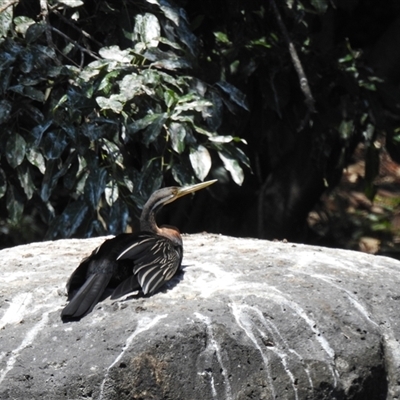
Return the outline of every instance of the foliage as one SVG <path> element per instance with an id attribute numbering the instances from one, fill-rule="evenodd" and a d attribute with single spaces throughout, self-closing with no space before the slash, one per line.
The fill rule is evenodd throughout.
<path id="1" fill-rule="evenodd" d="M 372 200 L 376 191 L 374 180 L 379 170 L 379 147 L 376 140 L 386 137 L 385 145 L 393 160 L 400 160 L 399 132 L 397 114 L 400 103 L 399 91 L 385 72 L 384 57 L 369 58 L 365 50 L 377 47 L 384 28 L 400 14 L 400 7 L 388 1 L 386 7 L 354 1 L 350 3 L 324 0 L 249 1 L 205 0 L 198 2 L 182 0 L 88 0 L 36 1 L 20 0 L 16 6 L 1 13 L 0 74 L 0 135 L 3 145 L 0 149 L 0 219 L 8 227 L 36 226 L 34 236 L 52 238 L 122 232 L 130 224 L 151 192 L 164 184 L 187 184 L 210 177 L 219 177 L 219 185 L 213 189 L 216 201 L 199 209 L 196 228 L 231 234 L 304 240 L 304 223 L 324 191 L 335 187 L 356 146 L 365 142 L 366 179 L 365 192 Z M 0 0 L 0 9 L 7 1 Z"/>
<path id="2" fill-rule="evenodd" d="M 13 13 L 10 7 L 6 16 L 8 29 L 2 33 L 0 52 L 1 95 L 0 108 L 1 140 L 3 144 L 0 155 L 0 196 L 7 209 L 9 222 L 17 226 L 25 214 L 36 213 L 43 225 L 48 239 L 78 235 L 87 235 L 124 232 L 131 216 L 130 210 L 141 208 L 151 193 L 160 187 L 165 179 L 183 185 L 207 178 L 213 165 L 212 157 L 218 157 L 238 185 L 243 181 L 242 165 L 249 165 L 247 158 L 237 145 L 242 139 L 229 135 L 219 135 L 217 131 L 221 123 L 224 104 L 245 106 L 237 100 L 237 91 L 224 82 L 211 85 L 189 74 L 195 67 L 197 48 L 196 39 L 189 29 L 184 12 L 166 1 L 155 1 L 124 3 L 125 8 L 120 13 L 112 3 L 100 2 L 92 21 L 82 1 L 49 2 L 49 19 L 32 18 L 39 4 L 22 3 Z M 123 38 L 118 42 L 114 30 L 120 15 L 124 14 Z"/>

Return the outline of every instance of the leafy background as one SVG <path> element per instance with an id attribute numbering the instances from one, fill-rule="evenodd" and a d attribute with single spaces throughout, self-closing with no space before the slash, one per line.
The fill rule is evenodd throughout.
<path id="1" fill-rule="evenodd" d="M 201 2 L 156 0 L 92 1 L 0 0 L 0 232 L 3 247 L 36 240 L 111 234 L 137 229 L 137 216 L 151 192 L 165 185 L 183 185 L 218 177 L 219 183 L 192 199 L 183 199 L 159 217 L 162 221 L 176 224 L 185 231 L 205 230 L 234 235 L 274 238 L 358 249 L 359 239 L 366 235 L 393 243 L 397 234 L 389 215 L 396 212 L 398 179 L 391 183 L 391 203 L 350 218 L 348 206 L 337 206 L 336 199 L 351 189 L 343 185 L 343 168 L 363 163 L 358 190 L 372 206 L 381 193 L 382 179 L 379 174 L 382 156 L 391 163 L 399 161 L 398 111 L 400 102 L 398 67 L 399 60 L 395 59 L 400 5 L 388 0 L 378 6 L 372 1 L 287 0 L 283 2 L 205 0 Z"/>

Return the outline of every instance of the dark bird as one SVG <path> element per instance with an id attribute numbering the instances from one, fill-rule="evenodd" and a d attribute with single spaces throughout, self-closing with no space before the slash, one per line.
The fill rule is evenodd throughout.
<path id="1" fill-rule="evenodd" d="M 183 196 L 201 189 L 213 184 L 217 180 L 212 180 L 186 187 L 168 187 L 155 191 L 144 206 L 140 219 L 140 232 L 136 234 L 121 234 L 111 239 L 105 241 L 102 245 L 95 249 L 89 257 L 85 258 L 72 274 L 67 283 L 67 288 L 69 304 L 62 311 L 61 316 L 63 320 L 78 319 L 91 312 L 94 307 L 103 295 L 106 289 L 114 289 L 111 298 L 116 299 L 136 290 L 141 290 L 144 295 L 151 295 L 174 276 L 180 267 L 182 262 L 183 250 L 182 238 L 178 229 L 171 226 L 164 226 L 158 227 L 155 218 L 157 213 L 163 206 L 172 202 Z"/>

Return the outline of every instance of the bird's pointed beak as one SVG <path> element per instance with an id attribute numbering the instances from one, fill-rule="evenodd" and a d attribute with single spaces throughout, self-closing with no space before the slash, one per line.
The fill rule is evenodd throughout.
<path id="1" fill-rule="evenodd" d="M 193 185 L 185 187 L 181 187 L 177 188 L 177 191 L 174 196 L 171 200 L 165 203 L 166 204 L 176 200 L 177 199 L 186 195 L 202 189 L 218 181 L 215 179 Z"/>

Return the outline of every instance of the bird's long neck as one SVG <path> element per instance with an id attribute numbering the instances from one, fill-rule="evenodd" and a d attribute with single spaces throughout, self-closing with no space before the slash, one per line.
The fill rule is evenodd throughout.
<path id="1" fill-rule="evenodd" d="M 140 230 L 143 231 L 151 232 L 157 234 L 159 234 L 160 230 L 156 222 L 155 215 L 156 217 L 157 210 L 155 210 L 147 204 L 146 204 L 143 209 L 141 214 L 140 221 Z"/>

